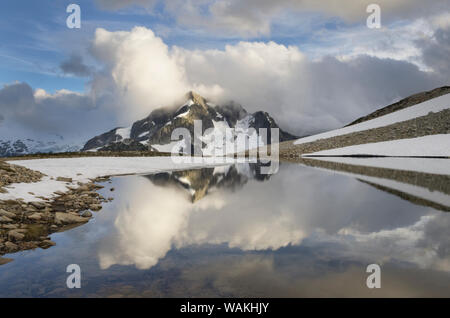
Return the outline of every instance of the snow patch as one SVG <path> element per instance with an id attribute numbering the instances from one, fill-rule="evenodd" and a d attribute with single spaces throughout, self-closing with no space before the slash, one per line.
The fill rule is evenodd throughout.
<path id="1" fill-rule="evenodd" d="M 184 153 L 186 153 L 185 148 L 186 148 L 186 144 L 185 140 L 181 140 L 179 141 L 173 141 L 167 144 L 152 144 L 151 146 L 160 152 L 171 153 L 178 153 L 183 150 Z"/>
<path id="2" fill-rule="evenodd" d="M 302 144 L 318 140 L 347 134 L 360 131 L 386 126 L 400 122 L 406 121 L 415 118 L 428 115 L 431 112 L 436 113 L 446 109 L 450 108 L 450 93 L 418 104 L 377 118 L 357 124 L 350 126 L 338 129 L 315 135 L 299 139 L 294 142 L 294 144 Z"/>
<path id="3" fill-rule="evenodd" d="M 181 118 L 185 117 L 189 114 L 190 110 L 190 108 L 189 108 L 184 112 L 179 114 L 174 118 Z"/>
<path id="4" fill-rule="evenodd" d="M 362 155 L 397 156 L 422 157 L 426 156 L 431 157 L 450 157 L 450 134 L 437 134 L 420 137 L 394 140 L 389 141 L 356 145 L 339 148 L 320 151 L 303 155 L 304 157 L 317 155 L 324 156 Z"/>
<path id="5" fill-rule="evenodd" d="M 203 159 L 199 162 L 192 162 L 192 157 L 182 157 L 178 158 L 176 163 L 169 157 L 83 157 L 81 158 L 69 158 L 45 159 L 10 161 L 9 163 L 22 166 L 32 170 L 39 171 L 47 175 L 41 181 L 33 183 L 15 183 L 5 187 L 9 193 L 0 193 L 0 200 L 16 199 L 21 198 L 26 202 L 35 201 L 43 201 L 36 196 L 50 198 L 55 196 L 54 192 L 59 191 L 64 192 L 68 191 L 68 186 L 76 187 L 78 182 L 88 182 L 92 179 L 103 176 L 115 176 L 131 174 L 147 174 L 159 172 L 168 171 L 223 165 L 223 163 L 215 163 L 214 160 Z M 56 177 L 61 177 L 72 178 L 72 182 L 68 183 L 60 181 L 56 181 Z"/>
<path id="6" fill-rule="evenodd" d="M 116 135 L 118 135 L 122 137 L 122 140 L 127 139 L 131 138 L 130 137 L 131 129 L 131 125 L 130 127 L 124 128 L 120 128 L 116 130 Z"/>

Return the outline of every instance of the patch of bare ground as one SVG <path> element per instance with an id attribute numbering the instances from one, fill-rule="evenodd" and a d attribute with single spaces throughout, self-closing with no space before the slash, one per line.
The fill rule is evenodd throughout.
<path id="1" fill-rule="evenodd" d="M 40 172 L 31 170 L 24 167 L 7 163 L 3 161 L 0 161 L 0 193 L 5 193 L 8 191 L 4 187 L 10 184 L 15 183 L 28 183 L 37 182 L 41 180 L 41 178 L 45 175 Z"/>
<path id="2" fill-rule="evenodd" d="M 450 134 L 450 109 L 446 109 L 436 113 L 431 112 L 427 115 L 419 117 L 409 120 L 382 127 L 375 128 L 318 140 L 311 142 L 296 145 L 291 141 L 280 144 L 280 158 L 291 158 L 298 157 L 304 154 L 312 153 L 320 151 L 355 145 L 411 138 L 415 138 L 429 135 L 442 134 Z"/>
<path id="3" fill-rule="evenodd" d="M 354 125 L 359 123 L 373 119 L 378 117 L 383 116 L 396 111 L 410 107 L 429 100 L 450 93 L 450 86 L 445 86 L 428 91 L 419 93 L 418 93 L 403 99 L 397 102 L 377 110 L 376 111 L 358 119 L 354 121 L 347 125 L 348 126 Z"/>

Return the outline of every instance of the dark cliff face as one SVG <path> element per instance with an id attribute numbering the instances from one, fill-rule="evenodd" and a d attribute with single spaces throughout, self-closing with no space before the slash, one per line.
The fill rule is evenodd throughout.
<path id="1" fill-rule="evenodd" d="M 270 129 L 273 128 L 279 128 L 279 127 L 275 121 L 267 112 L 259 111 L 254 113 L 253 112 L 254 122 L 254 123 L 250 126 L 258 131 L 259 131 L 260 128 L 268 128 L 267 133 L 268 143 L 271 143 L 271 133 Z M 279 138 L 280 142 L 286 141 L 299 138 L 280 129 L 279 132 Z"/>
<path id="2" fill-rule="evenodd" d="M 260 128 L 268 128 L 268 143 L 270 143 L 270 128 L 279 128 L 275 121 L 268 113 L 260 111 L 250 114 L 239 104 L 232 102 L 222 105 L 216 105 L 209 103 L 206 99 L 195 93 L 191 92 L 186 95 L 186 103 L 176 108 L 171 109 L 163 108 L 154 110 L 150 115 L 143 119 L 136 121 L 130 128 L 129 136 L 124 136 L 120 132 L 120 128 L 114 129 L 108 132 L 93 138 L 87 142 L 82 150 L 84 151 L 101 150 L 142 150 L 142 147 L 152 150 L 156 150 L 155 145 L 159 146 L 171 143 L 171 137 L 174 129 L 183 127 L 189 130 L 191 136 L 194 136 L 194 121 L 199 120 L 202 122 L 202 134 L 207 129 L 214 128 L 216 124 L 221 124 L 227 127 L 234 128 L 238 124 L 240 128 L 245 125 L 244 129 L 253 128 L 259 131 Z M 280 141 L 284 141 L 297 138 L 297 137 L 280 130 Z M 192 143 L 201 141 L 192 139 Z"/>
<path id="3" fill-rule="evenodd" d="M 229 123 L 230 127 L 235 127 L 237 121 L 242 119 L 248 115 L 247 111 L 239 104 L 238 104 L 234 102 L 230 102 L 225 105 L 221 105 L 215 106 L 217 113 L 221 114 L 225 120 Z"/>
<path id="4" fill-rule="evenodd" d="M 115 128 L 115 129 L 95 137 L 89 140 L 85 145 L 83 149 L 84 150 L 94 149 L 100 147 L 102 147 L 109 144 L 117 142 L 123 140 L 120 136 L 116 134 L 116 132 L 118 128 Z"/>

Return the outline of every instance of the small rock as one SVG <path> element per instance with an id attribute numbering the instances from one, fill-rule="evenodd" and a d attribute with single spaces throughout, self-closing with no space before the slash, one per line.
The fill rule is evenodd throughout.
<path id="1" fill-rule="evenodd" d="M 18 240 L 24 240 L 22 239 L 26 236 L 24 234 L 20 233 L 16 230 L 12 230 L 8 232 L 8 238 L 13 239 L 17 241 Z"/>
<path id="2" fill-rule="evenodd" d="M 33 221 L 38 221 L 42 219 L 42 214 L 40 213 L 33 213 L 33 214 L 28 216 L 28 219 L 35 220 Z"/>
<path id="3" fill-rule="evenodd" d="M 37 209 L 41 210 L 45 208 L 47 206 L 44 203 L 40 202 L 31 202 L 30 204 Z"/>
<path id="4" fill-rule="evenodd" d="M 0 216 L 5 216 L 9 218 L 14 218 L 16 215 L 14 213 L 6 211 L 2 209 L 0 209 Z"/>
<path id="5" fill-rule="evenodd" d="M 81 214 L 82 217 L 87 218 L 88 218 L 92 217 L 92 213 L 89 211 L 85 211 Z"/>
<path id="6" fill-rule="evenodd" d="M 98 211 L 102 209 L 102 206 L 99 204 L 91 204 L 90 206 L 89 204 L 89 209 L 93 211 Z"/>
<path id="7" fill-rule="evenodd" d="M 84 185 L 80 186 L 77 190 L 77 192 L 84 192 L 89 191 L 89 187 L 87 185 Z"/>
<path id="8" fill-rule="evenodd" d="M 0 216 L 0 223 L 11 223 L 13 220 L 5 216 Z"/>
<path id="9" fill-rule="evenodd" d="M 15 229 L 17 228 L 17 224 L 13 224 L 15 223 L 11 224 L 3 224 L 2 227 L 4 229 Z"/>
<path id="10" fill-rule="evenodd" d="M 36 211 L 36 208 L 32 207 L 32 206 L 25 208 L 25 212 L 30 213 L 32 213 Z"/>
<path id="11" fill-rule="evenodd" d="M 83 217 L 67 213 L 56 212 L 55 215 L 55 223 L 58 224 L 68 224 L 83 223 L 88 221 L 84 218 Z"/>
<path id="12" fill-rule="evenodd" d="M 56 244 L 56 243 L 50 240 L 46 240 L 42 241 L 39 245 L 41 248 L 46 249 L 52 246 L 55 246 Z"/>
<path id="13" fill-rule="evenodd" d="M 66 208 L 64 204 L 59 202 L 55 202 L 52 206 L 53 211 L 58 212 L 62 212 L 66 211 Z"/>
<path id="14" fill-rule="evenodd" d="M 72 182 L 72 178 L 61 177 L 57 177 L 56 180 L 57 181 L 67 182 L 70 183 Z"/>
<path id="15" fill-rule="evenodd" d="M 7 241 L 5 244 L 6 250 L 9 252 L 13 252 L 18 250 L 18 246 L 15 244 L 11 242 Z"/>
<path id="16" fill-rule="evenodd" d="M 114 187 L 109 190 L 112 191 L 112 192 L 116 190 L 115 189 Z"/>

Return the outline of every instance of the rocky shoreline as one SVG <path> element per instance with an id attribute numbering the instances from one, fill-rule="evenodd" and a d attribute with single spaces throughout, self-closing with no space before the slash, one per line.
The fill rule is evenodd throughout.
<path id="1" fill-rule="evenodd" d="M 28 183 L 37 182 L 41 180 L 44 175 L 40 172 L 31 170 L 24 167 L 9 164 L 5 162 L 0 160 L 0 193 L 5 193 L 8 191 L 4 187 L 10 184 L 15 183 Z"/>
<path id="2" fill-rule="evenodd" d="M 5 254 L 37 248 L 48 248 L 54 245 L 49 236 L 53 233 L 64 231 L 88 222 L 92 217 L 94 212 L 101 210 L 103 203 L 111 201 L 113 198 L 105 198 L 96 191 L 104 187 L 96 183 L 109 181 L 109 177 L 103 177 L 84 183 L 78 182 L 76 186 L 67 186 L 68 192 L 55 192 L 56 197 L 50 198 L 39 197 L 40 201 L 32 202 L 26 202 L 22 199 L 0 201 L 0 265 L 7 263 L 9 259 L 1 258 Z M 26 168 L 0 161 L 0 191 L 7 191 L 4 186 L 14 183 L 28 183 L 40 181 L 44 174 Z M 58 178 L 57 181 L 73 182 L 67 178 Z"/>

